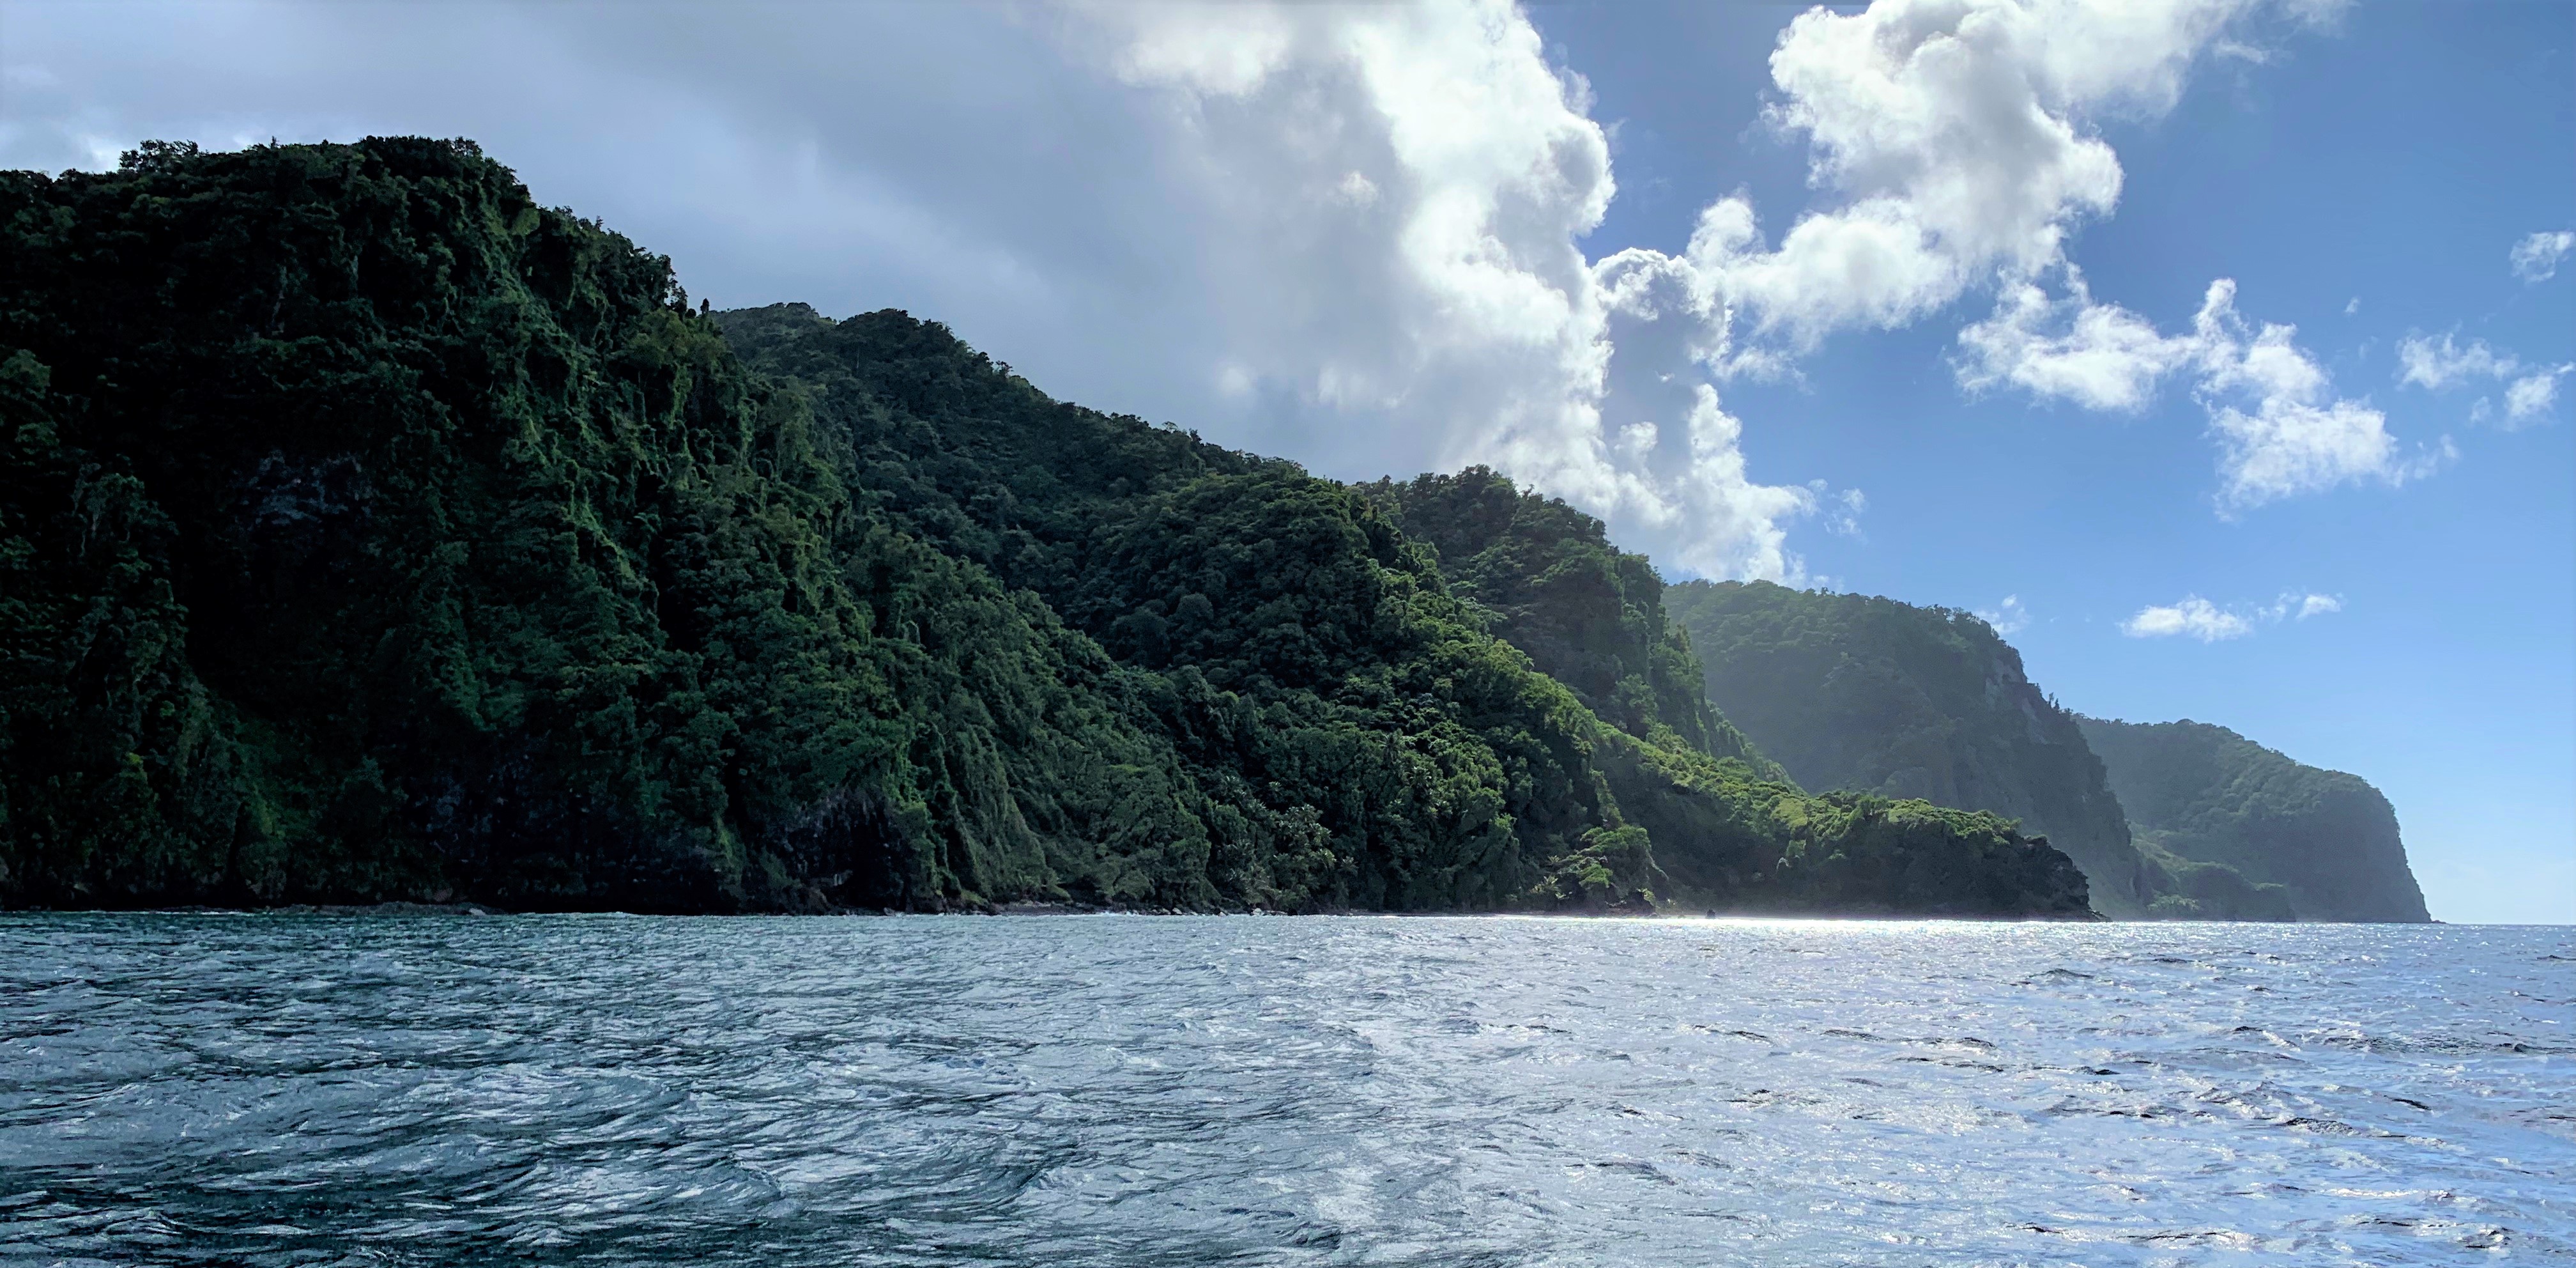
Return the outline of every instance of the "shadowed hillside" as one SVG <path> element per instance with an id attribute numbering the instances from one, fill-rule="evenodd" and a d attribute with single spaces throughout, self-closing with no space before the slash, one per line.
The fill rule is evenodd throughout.
<path id="1" fill-rule="evenodd" d="M 468 143 L 385 139 L 214 154 L 147 145 L 111 174 L 0 175 L 9 254 L 0 337 L 0 902 L 49 906 L 469 898 L 518 907 L 690 910 L 933 909 L 1032 898 L 1163 909 L 1636 910 L 1675 900 L 1751 910 L 2082 914 L 2085 886 L 2064 857 L 1989 816 L 1861 795 L 1811 797 L 1729 750 L 1714 721 L 1610 683 L 1569 690 L 1503 637 L 1533 629 L 1451 588 L 1439 558 L 1369 495 L 1168 428 L 1057 403 L 937 326 L 887 311 L 833 323 L 798 305 L 716 316 L 693 310 L 665 261 L 592 222 L 546 208 Z M 1624 630 L 1625 607 L 1550 619 Z M 1649 696 L 1680 663 L 1646 660 Z"/>
<path id="2" fill-rule="evenodd" d="M 2191 866 L 2228 868 L 2257 883 L 2281 886 L 2296 917 L 2303 920 L 2421 922 L 2431 919 L 2406 857 L 2395 813 L 2383 795 L 2357 776 L 2306 766 L 2222 727 L 2189 721 L 2141 725 L 2083 717 L 2081 724 L 2141 840 Z"/>
<path id="3" fill-rule="evenodd" d="M 1813 788 L 1846 788 L 1982 810 L 2013 818 L 2066 852 L 2086 871 L 2096 908 L 2118 916 L 2142 916 L 2166 888 L 2156 866 L 2134 849 L 2122 811 L 2072 716 L 2027 679 L 2018 654 L 1972 614 L 1857 595 L 1795 590 L 1772 584 L 1691 582 L 1667 590 L 1666 602 L 1705 664 L 1708 697 L 1801 784 Z"/>

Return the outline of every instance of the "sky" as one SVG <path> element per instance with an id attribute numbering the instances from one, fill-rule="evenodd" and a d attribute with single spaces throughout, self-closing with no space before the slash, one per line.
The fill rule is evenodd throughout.
<path id="1" fill-rule="evenodd" d="M 101 169 L 144 138 L 223 146 L 399 134 L 472 137 L 534 190 L 672 257 L 688 291 L 723 308 L 801 299 L 834 316 L 891 307 L 942 321 L 1058 398 L 1164 421 L 1345 479 L 1490 463 L 1594 513 L 1671 577 L 1757 577 L 1979 611 L 2064 706 L 2100 717 L 2218 722 L 2307 763 L 2360 774 L 2389 795 L 2437 919 L 2576 922 L 2576 4 L 2297 0 L 1895 0 L 1823 10 L 1768 4 L 812 4 L 189 4 L 0 0 L 0 166 Z"/>

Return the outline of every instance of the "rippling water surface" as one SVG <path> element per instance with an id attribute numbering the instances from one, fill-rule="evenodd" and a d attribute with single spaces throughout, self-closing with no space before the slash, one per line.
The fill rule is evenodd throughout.
<path id="1" fill-rule="evenodd" d="M 2387 1264 L 2576 1261 L 2576 940 L 2567 929 L 1213 917 L 710 919 L 461 916 L 85 915 L 0 917 L 0 1259 L 8 1262 L 991 1264 Z"/>

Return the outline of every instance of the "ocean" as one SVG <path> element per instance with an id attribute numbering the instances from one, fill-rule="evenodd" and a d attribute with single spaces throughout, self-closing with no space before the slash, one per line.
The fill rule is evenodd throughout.
<path id="1" fill-rule="evenodd" d="M 2259 1265 L 2576 1263 L 2576 929 L 2508 927 L 1223 916 L 724 918 L 569 916 L 20 913 L 0 916 L 0 1262 L 37 1264 L 1484 1265 Z"/>

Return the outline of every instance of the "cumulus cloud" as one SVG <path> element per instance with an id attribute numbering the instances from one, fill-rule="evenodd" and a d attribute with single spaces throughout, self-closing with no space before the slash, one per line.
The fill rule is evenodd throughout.
<path id="1" fill-rule="evenodd" d="M 2123 633 L 2132 638 L 2191 637 L 2207 644 L 2252 635 L 2260 625 L 2302 620 L 2342 610 L 2340 597 L 2312 592 L 2289 591 L 2268 604 L 2221 607 L 2196 595 L 2187 595 L 2175 604 L 2146 606 L 2119 625 Z"/>
<path id="2" fill-rule="evenodd" d="M 2291 324 L 2249 322 L 2238 312 L 2234 279 L 2213 280 L 2189 332 L 2166 335 L 2134 311 L 2092 300 L 2081 275 L 2070 263 L 2064 269 L 2066 295 L 2054 299 L 2035 281 L 2005 287 L 1993 316 L 1961 329 L 1955 373 L 1962 386 L 1973 392 L 2006 385 L 2098 411 L 2142 410 L 2169 376 L 2189 374 L 2219 446 L 2219 510 L 2226 515 L 2274 500 L 2366 481 L 2395 486 L 2437 470 L 2454 452 L 2447 438 L 2428 451 L 2405 453 L 2387 429 L 2385 413 L 2364 400 L 2339 397 L 2315 357 L 2297 344 Z"/>
<path id="3" fill-rule="evenodd" d="M 2210 286 L 2189 338 L 2201 397 L 2221 446 L 2219 505 L 2224 514 L 2288 496 L 2369 480 L 2394 486 L 2431 473 L 2456 454 L 2446 437 L 2434 450 L 2403 453 L 2385 426 L 2385 415 L 2365 402 L 2333 397 L 2326 373 L 2296 342 L 2294 326 L 2270 323 L 2254 328 L 2235 312 L 2235 283 L 2223 278 Z"/>
<path id="4" fill-rule="evenodd" d="M 2465 348 L 2456 344 L 2453 335 L 2445 334 L 2437 339 L 2414 335 L 2401 340 L 2398 349 L 2400 382 L 2437 390 L 2471 377 L 2498 377 L 2510 375 L 2519 365 L 2511 355 L 2499 356 L 2482 341 L 2473 339 Z"/>
<path id="5" fill-rule="evenodd" d="M 2250 323 L 2237 311 L 2235 281 L 2221 278 L 2210 284 L 2189 331 L 2167 336 L 2134 312 L 2093 301 L 2079 271 L 2065 268 L 2066 297 L 2053 300 L 2035 283 L 2007 288 L 1994 316 L 1962 329 L 1957 377 L 1971 391 L 2006 384 L 2101 411 L 2143 408 L 2166 376 L 2188 372 L 2220 447 L 2219 508 L 2225 515 L 2277 499 L 2357 482 L 2403 483 L 2435 470 L 2450 451 L 2405 453 L 2387 429 L 2385 414 L 2364 401 L 2337 397 L 2322 366 L 2295 342 L 2295 326 Z"/>
<path id="6" fill-rule="evenodd" d="M 2572 250 L 2576 250 L 2576 231 L 2561 230 L 2531 233 L 2517 242 L 2509 252 L 2508 260 L 2511 273 L 2528 284 L 2535 284 L 2553 277 L 2559 263 Z"/>
<path id="7" fill-rule="evenodd" d="M 1551 65 L 1525 16 L 1499 0 L 1441 6 L 1135 6 L 1084 10 L 1092 29 L 1073 37 L 1169 108 L 1177 167 L 1234 221 L 1219 250 L 1251 254 L 1227 267 L 1235 296 L 1227 363 L 1242 378 L 1345 413 L 1376 415 L 1427 436 L 1434 466 L 1485 461 L 1600 514 L 1627 540 L 1692 573 L 1795 578 L 1801 567 L 1786 545 L 1786 524 L 1830 502 L 1847 525 L 1858 502 L 1752 478 L 1741 450 L 1742 423 L 1691 365 L 1704 351 L 1676 327 L 1655 328 L 1656 307 L 1699 303 L 1652 278 L 1596 269 L 1576 241 L 1600 222 L 1615 192 L 1605 132 L 1590 116 L 1587 85 Z"/>
<path id="8" fill-rule="evenodd" d="M 1985 285 L 2004 285 L 2009 303 L 2029 302 L 2013 287 L 2064 265 L 2069 238 L 2085 219 L 2108 215 L 2118 203 L 2124 173 L 2095 125 L 2108 116 L 2154 117 L 2171 110 L 2191 65 L 2246 16 L 2265 7 L 2261 0 L 1883 0 L 1856 14 L 1813 9 L 1791 21 L 1769 61 L 1780 96 L 1765 114 L 1777 133 L 1809 145 L 1810 182 L 1825 198 L 1768 246 L 1749 199 L 1730 196 L 1707 207 L 1678 263 L 1761 335 L 1801 349 L 1838 328 L 1903 326 Z M 2282 5 L 2300 19 L 2317 20 L 2334 6 Z"/>
<path id="9" fill-rule="evenodd" d="M 2030 622 L 2028 612 L 2016 595 L 2006 595 L 1994 610 L 1976 609 L 1973 614 L 1988 624 L 1998 636 L 2007 636 L 2026 628 Z"/>
<path id="10" fill-rule="evenodd" d="M 2053 300 L 2040 286 L 2025 281 L 2006 288 L 1992 317 L 1963 328 L 1958 338 L 1964 354 L 1955 371 L 1961 385 L 1976 392 L 2007 383 L 2040 396 L 2067 399 L 2092 410 L 2136 411 L 2146 405 L 2162 377 L 2193 358 L 2197 349 L 2191 338 L 2166 338 L 2143 318 L 2120 307 L 2094 303 L 2080 273 L 2067 268 L 2067 297 Z"/>
<path id="11" fill-rule="evenodd" d="M 2511 353 L 2499 353 L 2479 339 L 2462 346 L 2448 333 L 2437 338 L 2411 335 L 2399 343 L 2399 380 L 2403 384 L 2438 390 L 2480 379 L 2507 381 L 2505 417 L 2509 426 L 2517 426 L 2545 417 L 2555 405 L 2558 379 L 2576 370 L 2576 363 L 2547 367 L 2528 367 Z M 2482 396 L 2471 408 L 2471 422 L 2486 422 L 2494 416 L 2491 402 Z"/>
<path id="12" fill-rule="evenodd" d="M 1839 327 L 1902 325 L 1994 277 L 2029 277 L 2060 261 L 2075 223 L 2113 209 L 2123 182 L 2117 157 L 2091 127 L 2092 116 L 2116 111 L 2152 116 L 2171 108 L 2189 65 L 2232 20 L 2253 6 L 2245 0 L 2168 0 L 2162 3 L 2007 3 L 2002 0 L 1884 0 L 1855 15 L 1813 9 L 1791 22 L 1770 62 L 1781 97 L 1767 115 L 1776 130 L 1808 140 L 1811 184 L 1841 199 L 1792 223 L 1775 249 L 1763 249 L 1749 203 L 1737 197 L 1709 207 L 1690 247 L 1693 260 L 1719 271 L 1760 328 L 1806 341 Z"/>
<path id="13" fill-rule="evenodd" d="M 2314 358 L 2291 343 L 2289 325 L 2250 326 L 2234 313 L 2234 282 L 2221 278 L 2190 332 L 2168 336 L 2136 312 L 2094 299 L 2067 247 L 2077 227 L 2116 208 L 2124 174 L 2096 126 L 2106 116 L 2160 116 L 2176 102 L 2190 66 L 2262 7 L 2258 0 L 2162 0 L 2158 3 L 1983 0 L 1882 0 L 1861 13 L 1805 12 L 1781 36 L 1770 65 L 1781 95 L 1766 114 L 1775 130 L 1809 144 L 1811 184 L 1827 197 L 1769 246 L 1748 199 L 1730 196 L 1706 207 L 1680 255 L 1632 249 L 1599 263 L 1613 302 L 1656 317 L 1684 316 L 1701 327 L 1690 354 L 1718 376 L 1772 369 L 1837 329 L 1908 325 L 1984 286 L 1996 291 L 1993 314 L 1960 330 L 1957 379 L 1971 393 L 2007 386 L 2097 410 L 2141 410 L 2170 375 L 2192 372 L 2218 444 L 2222 513 L 2361 480 L 2397 484 L 2433 469 L 2440 457 L 2402 455 L 2380 410 L 2333 394 Z M 2330 17 L 2333 5 L 2283 5 L 2294 18 Z"/>

